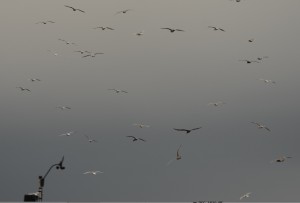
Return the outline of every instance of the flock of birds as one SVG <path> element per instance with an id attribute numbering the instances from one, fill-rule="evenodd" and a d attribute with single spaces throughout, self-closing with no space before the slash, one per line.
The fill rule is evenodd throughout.
<path id="1" fill-rule="evenodd" d="M 86 50 L 75 50 L 74 53 L 79 53 L 83 59 L 89 57 L 93 58 L 104 53 L 100 52 L 93 52 Z M 168 166 L 175 161 L 178 161 L 182 159 L 181 150 L 183 146 L 181 143 L 177 149 L 178 150 L 174 150 L 174 157 L 165 164 Z M 199 126 L 194 128 L 173 128 L 173 130 L 177 132 L 186 134 L 187 135 L 191 133 L 201 129 L 203 127 Z M 245 59 L 238 60 L 241 62 L 245 62 L 246 64 L 259 63 L 268 58 L 268 56 L 257 57 L 255 60 Z M 249 122 L 258 128 L 258 129 L 268 131 L 266 132 L 271 132 L 270 128 L 263 124 L 258 122 L 253 121 Z M 146 139 L 137 136 L 131 135 L 126 137 L 135 143 L 142 142 L 146 142 Z M 108 88 L 107 90 L 117 94 L 126 94 L 129 92 L 127 90 L 111 88 Z M 171 33 L 178 32 L 185 32 L 185 30 L 176 28 L 166 27 L 159 28 L 168 31 Z M 271 163 L 278 162 L 276 163 L 284 162 L 288 159 L 293 157 L 289 156 L 282 156 L 275 159 L 270 162 Z M 227 104 L 223 101 L 216 101 L 208 103 L 209 106 L 218 107 Z M 97 170 L 90 170 L 82 173 L 85 175 L 96 175 L 101 174 L 104 172 Z M 70 131 L 57 135 L 60 137 L 69 137 L 74 135 L 77 131 Z M 63 6 L 75 12 L 86 13 L 84 10 L 67 5 Z M 91 29 L 97 29 L 113 31 L 115 30 L 115 28 L 104 26 L 98 26 Z M 226 32 L 224 28 L 213 26 L 208 26 L 208 29 L 212 29 L 212 31 L 217 31 Z M 35 23 L 44 25 L 56 23 L 50 19 L 46 21 L 40 21 Z M 276 82 L 272 80 L 260 78 L 258 79 L 266 84 L 275 84 Z M 87 135 L 83 135 L 89 143 L 97 143 L 98 141 L 94 139 Z M 148 128 L 151 126 L 141 123 L 135 123 L 132 125 L 141 128 Z M 68 41 L 64 39 L 57 39 L 67 45 L 73 45 L 78 46 L 76 43 Z M 124 14 L 132 11 L 132 9 L 127 9 L 116 12 L 115 15 Z M 18 85 L 18 89 L 23 92 L 31 92 L 31 90 L 25 87 L 19 86 Z M 73 109 L 69 106 L 57 106 L 58 109 L 63 110 L 70 110 Z M 249 192 L 240 196 L 240 200 L 250 197 L 251 192 Z M 29 81 L 34 82 L 41 82 L 42 80 L 38 78 L 30 78 Z M 134 33 L 138 36 L 142 36 L 145 32 Z M 50 52 L 56 56 L 58 56 L 58 53 L 48 50 Z M 248 42 L 250 43 L 254 42 L 254 39 L 249 39 Z M 232 0 L 230 1 L 241 2 L 241 0 Z"/>

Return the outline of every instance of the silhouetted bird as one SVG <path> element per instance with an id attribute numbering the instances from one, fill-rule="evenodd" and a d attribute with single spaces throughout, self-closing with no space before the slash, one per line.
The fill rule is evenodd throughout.
<path id="1" fill-rule="evenodd" d="M 182 146 L 182 144 L 181 144 L 178 149 L 176 155 L 176 160 L 180 160 L 182 158 L 180 154 L 179 155 L 179 151 Z"/>
<path id="2" fill-rule="evenodd" d="M 70 110 L 71 108 L 72 107 L 64 106 L 58 106 L 57 108 L 61 109 L 62 110 Z"/>
<path id="3" fill-rule="evenodd" d="M 67 5 L 65 5 L 65 7 L 70 8 L 74 11 L 79 11 L 83 13 L 84 13 L 86 12 L 80 9 L 75 8 Z"/>
<path id="4" fill-rule="evenodd" d="M 178 129 L 172 128 L 177 131 L 182 131 L 186 132 L 186 134 L 190 133 L 192 131 L 197 130 L 203 127 L 196 127 L 198 128 L 188 129 Z"/>
<path id="5" fill-rule="evenodd" d="M 258 61 L 253 60 L 249 60 L 243 59 L 245 60 L 238 60 L 240 61 L 247 62 L 245 63 L 250 64 L 254 62 L 257 63 L 261 63 Z"/>
<path id="6" fill-rule="evenodd" d="M 217 102 L 212 102 L 208 103 L 208 105 L 212 105 L 217 107 L 218 106 L 225 104 L 225 102 L 219 101 Z"/>
<path id="7" fill-rule="evenodd" d="M 40 79 L 36 78 L 35 78 L 28 79 L 32 82 L 41 81 Z"/>
<path id="8" fill-rule="evenodd" d="M 262 61 L 263 59 L 270 58 L 268 56 L 264 56 L 262 57 L 257 57 L 257 60 Z"/>
<path id="9" fill-rule="evenodd" d="M 128 93 L 128 92 L 124 90 L 114 89 L 107 89 L 110 90 L 115 91 L 115 93 Z"/>
<path id="10" fill-rule="evenodd" d="M 133 141 L 134 142 L 140 140 L 146 142 L 146 140 L 141 138 L 138 138 L 134 136 L 128 136 L 126 137 L 133 138 L 132 142 Z"/>
<path id="11" fill-rule="evenodd" d="M 88 142 L 92 143 L 93 142 L 97 142 L 97 140 L 93 139 L 92 140 L 89 136 L 85 135 L 86 139 L 87 137 Z"/>
<path id="12" fill-rule="evenodd" d="M 287 156 L 283 156 L 281 157 L 280 157 L 276 159 L 271 161 L 270 163 L 277 162 L 284 162 L 286 159 L 291 158 L 293 157 Z"/>
<path id="13" fill-rule="evenodd" d="M 134 33 L 135 35 L 140 36 L 144 35 L 144 32 L 143 31 L 141 32 Z"/>
<path id="14" fill-rule="evenodd" d="M 208 26 L 208 27 L 213 29 L 215 31 L 219 30 L 224 32 L 226 31 L 222 28 L 218 28 L 214 26 Z"/>
<path id="15" fill-rule="evenodd" d="M 92 53 L 90 51 L 86 51 L 85 49 L 85 51 L 79 50 L 73 52 L 79 52 L 81 54 L 88 53 Z"/>
<path id="16" fill-rule="evenodd" d="M 18 88 L 22 91 L 26 91 L 31 92 L 31 90 L 27 88 L 19 87 L 15 87 Z"/>
<path id="17" fill-rule="evenodd" d="M 51 23 L 56 23 L 53 21 L 48 20 L 50 21 L 42 21 L 35 23 L 38 24 L 44 24 Z"/>
<path id="18" fill-rule="evenodd" d="M 64 42 L 68 45 L 72 44 L 73 45 L 78 45 L 76 43 L 67 41 L 63 39 L 58 39 L 59 41 L 63 41 Z"/>
<path id="19" fill-rule="evenodd" d="M 138 128 L 151 127 L 149 125 L 141 124 L 134 123 L 133 125 L 136 126 L 140 127 Z"/>
<path id="20" fill-rule="evenodd" d="M 269 84 L 270 83 L 275 84 L 276 82 L 269 79 L 264 79 L 260 78 L 262 79 L 258 79 L 264 81 L 264 83 Z"/>
<path id="21" fill-rule="evenodd" d="M 268 127 L 259 123 L 255 122 L 250 122 L 253 124 L 258 125 L 256 126 L 260 129 L 264 129 L 268 131 L 271 131 Z"/>
<path id="22" fill-rule="evenodd" d="M 160 29 L 165 29 L 170 31 L 172 33 L 176 31 L 180 31 L 184 32 L 184 30 L 180 29 L 164 28 L 162 28 Z"/>
<path id="23" fill-rule="evenodd" d="M 96 57 L 94 56 L 101 54 L 105 54 L 103 53 L 92 53 L 82 56 L 82 58 L 89 57 Z"/>
<path id="24" fill-rule="evenodd" d="M 99 29 L 106 30 L 106 29 L 110 30 L 114 30 L 114 29 L 110 27 L 106 27 L 101 26 L 93 28 L 94 29 Z"/>
<path id="25" fill-rule="evenodd" d="M 131 9 L 125 9 L 127 10 L 122 10 L 115 13 L 115 15 L 120 14 L 126 14 L 127 12 L 133 10 Z"/>

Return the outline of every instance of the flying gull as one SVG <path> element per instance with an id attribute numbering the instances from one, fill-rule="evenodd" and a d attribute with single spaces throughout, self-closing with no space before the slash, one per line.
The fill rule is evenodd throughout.
<path id="1" fill-rule="evenodd" d="M 43 24 L 52 23 L 56 23 L 53 21 L 47 20 L 49 21 L 42 21 L 35 23 L 38 24 Z"/>
<path id="2" fill-rule="evenodd" d="M 79 11 L 83 13 L 84 13 L 86 12 L 80 9 L 75 8 L 67 5 L 65 5 L 65 7 L 70 8 L 74 11 Z"/>
<path id="3" fill-rule="evenodd" d="M 99 27 L 92 28 L 95 29 L 102 29 L 103 31 L 106 30 L 115 30 L 113 28 L 109 27 L 97 26 Z"/>
<path id="4" fill-rule="evenodd" d="M 212 105 L 217 107 L 218 106 L 225 104 L 225 102 L 221 101 L 217 101 L 219 102 L 212 102 L 208 103 L 208 105 Z"/>
<path id="5" fill-rule="evenodd" d="M 31 92 L 31 90 L 27 88 L 19 87 L 15 87 L 18 88 L 22 91 L 26 91 Z"/>
<path id="6" fill-rule="evenodd" d="M 186 134 L 190 133 L 192 131 L 197 130 L 203 127 L 196 127 L 198 128 L 188 129 L 180 129 L 172 128 L 177 131 L 182 131 L 186 132 Z"/>
<path id="7" fill-rule="evenodd" d="M 61 109 L 62 110 L 70 110 L 71 108 L 72 107 L 64 106 L 58 106 L 57 108 Z"/>
<path id="8" fill-rule="evenodd" d="M 87 138 L 88 142 L 92 143 L 93 142 L 97 142 L 97 140 L 93 139 L 92 140 L 89 136 L 85 135 L 83 135 Z"/>
<path id="9" fill-rule="evenodd" d="M 180 31 L 184 32 L 184 30 L 180 29 L 164 28 L 160 28 L 163 29 L 165 29 L 171 31 L 169 32 L 174 33 L 176 31 Z"/>
<path id="10" fill-rule="evenodd" d="M 36 78 L 35 78 L 28 79 L 32 82 L 41 81 L 40 79 Z"/>
<path id="11" fill-rule="evenodd" d="M 134 33 L 135 35 L 140 36 L 144 35 L 144 32 L 142 31 L 140 32 Z"/>
<path id="12" fill-rule="evenodd" d="M 133 125 L 138 127 L 141 128 L 150 127 L 150 125 L 141 124 L 135 123 Z"/>
<path id="13" fill-rule="evenodd" d="M 75 132 L 73 131 L 69 132 L 68 132 L 58 135 L 61 136 L 70 136 Z"/>
<path id="14" fill-rule="evenodd" d="M 78 45 L 76 43 L 68 41 L 65 40 L 60 38 L 60 39 L 57 40 L 65 42 L 67 45 L 73 44 L 71 45 Z"/>
<path id="15" fill-rule="evenodd" d="M 264 79 L 260 78 L 259 80 L 261 80 L 265 82 L 263 83 L 269 84 L 270 83 L 275 84 L 276 82 L 272 80 L 268 79 Z"/>
<path id="16" fill-rule="evenodd" d="M 283 156 L 281 157 L 280 157 L 276 159 L 271 161 L 270 163 L 279 162 L 284 162 L 286 159 L 291 158 L 293 157 L 287 156 Z"/>
<path id="17" fill-rule="evenodd" d="M 133 10 L 131 9 L 125 9 L 127 10 L 122 10 L 115 13 L 115 15 L 120 14 L 126 14 L 127 12 Z"/>
<path id="18" fill-rule="evenodd" d="M 89 51 L 83 50 L 85 51 L 81 50 L 78 50 L 73 52 L 79 52 L 81 54 L 88 53 L 92 53 Z"/>
<path id="19" fill-rule="evenodd" d="M 170 165 L 173 161 L 182 159 L 182 157 L 179 153 L 180 150 L 182 146 L 182 143 L 177 150 L 176 154 L 176 158 L 172 159 L 169 161 L 168 161 L 166 165 L 168 165 L 166 166 Z"/>
<path id="20" fill-rule="evenodd" d="M 238 61 L 246 62 L 248 64 L 255 63 L 253 62 L 257 63 L 261 63 L 258 61 L 253 60 L 249 60 L 243 59 L 245 60 L 240 60 Z"/>
<path id="21" fill-rule="evenodd" d="M 141 138 L 138 138 L 134 136 L 127 136 L 125 137 L 133 138 L 132 142 L 133 140 L 133 142 L 141 140 L 142 141 L 146 142 L 146 140 Z"/>
<path id="22" fill-rule="evenodd" d="M 82 58 L 89 57 L 96 57 L 96 55 L 103 54 L 105 53 L 96 52 L 98 53 L 92 53 L 82 56 Z"/>
<path id="23" fill-rule="evenodd" d="M 115 91 L 115 93 L 128 93 L 128 92 L 124 90 L 114 89 L 107 89 L 110 90 Z"/>
<path id="24" fill-rule="evenodd" d="M 218 31 L 219 30 L 224 32 L 226 31 L 222 28 L 218 28 L 214 26 L 208 26 L 208 28 L 212 28 L 214 31 Z"/>
<path id="25" fill-rule="evenodd" d="M 249 192 L 245 194 L 240 197 L 240 201 L 241 200 L 245 198 L 249 198 L 251 193 L 252 192 Z"/>
<path id="26" fill-rule="evenodd" d="M 84 174 L 88 174 L 97 175 L 97 173 L 104 173 L 100 171 L 88 171 L 83 173 Z"/>
<path id="27" fill-rule="evenodd" d="M 263 56 L 261 57 L 257 57 L 257 60 L 262 61 L 262 60 L 270 57 L 266 56 Z"/>
<path id="28" fill-rule="evenodd" d="M 264 129 L 268 131 L 271 131 L 268 127 L 259 123 L 255 122 L 250 122 L 253 124 L 258 125 L 256 126 L 260 129 Z"/>

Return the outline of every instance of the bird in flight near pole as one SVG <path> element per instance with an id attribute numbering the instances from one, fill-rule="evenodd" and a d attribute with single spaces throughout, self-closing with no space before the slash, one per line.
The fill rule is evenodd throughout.
<path id="1" fill-rule="evenodd" d="M 100 171 L 88 171 L 83 173 L 84 174 L 88 174 L 97 175 L 97 173 L 104 173 Z"/>

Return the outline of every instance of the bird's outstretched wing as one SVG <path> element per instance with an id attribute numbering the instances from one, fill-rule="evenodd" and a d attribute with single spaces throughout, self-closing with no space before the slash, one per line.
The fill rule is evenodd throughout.
<path id="1" fill-rule="evenodd" d="M 137 138 L 140 140 L 146 142 L 146 140 L 141 138 Z"/>
<path id="2" fill-rule="evenodd" d="M 197 130 L 203 127 L 199 127 L 191 129 L 191 131 Z"/>
<path id="3" fill-rule="evenodd" d="M 162 28 L 160 29 L 165 29 L 171 31 L 173 30 L 170 28 Z"/>
<path id="4" fill-rule="evenodd" d="M 80 9 L 76 9 L 76 10 L 81 12 L 84 13 L 86 12 Z"/>
<path id="5" fill-rule="evenodd" d="M 189 131 L 186 129 L 179 129 L 173 128 L 174 130 L 179 131 Z"/>
<path id="6" fill-rule="evenodd" d="M 72 9 L 75 10 L 75 8 L 67 5 L 64 5 L 64 6 Z"/>
<path id="7" fill-rule="evenodd" d="M 254 122 L 250 122 L 250 123 L 260 126 L 260 123 Z"/>

